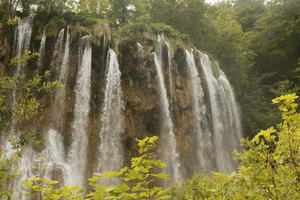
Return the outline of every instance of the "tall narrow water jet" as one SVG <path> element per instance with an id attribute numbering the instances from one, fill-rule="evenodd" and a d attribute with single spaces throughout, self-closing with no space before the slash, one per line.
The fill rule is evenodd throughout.
<path id="1" fill-rule="evenodd" d="M 17 28 L 15 34 L 15 41 L 14 43 L 16 47 L 16 56 L 20 57 L 24 55 L 24 54 L 29 48 L 31 39 L 33 22 L 34 17 L 32 16 L 27 16 L 29 17 L 20 18 L 18 22 Z M 15 74 L 17 76 L 20 74 L 21 70 L 21 68 L 25 65 L 23 64 L 18 64 Z"/>
<path id="2" fill-rule="evenodd" d="M 213 123 L 214 143 L 216 151 L 216 156 L 217 168 L 221 171 L 227 173 L 231 172 L 236 168 L 236 164 L 232 158 L 232 150 L 240 148 L 241 131 L 240 124 L 238 116 L 238 112 L 236 108 L 236 104 L 233 91 L 225 75 L 216 65 L 214 66 L 207 55 L 200 52 L 201 62 L 206 80 L 209 92 L 212 119 Z"/>
<path id="3" fill-rule="evenodd" d="M 77 78 L 76 82 L 75 91 L 75 101 L 74 120 L 72 126 L 72 141 L 68 158 L 68 163 L 71 169 L 69 174 L 65 177 L 65 181 L 67 185 L 76 185 L 85 186 L 85 177 L 87 156 L 87 152 L 88 138 L 87 134 L 88 126 L 88 117 L 90 109 L 90 92 L 91 70 L 92 48 L 88 40 L 89 36 L 85 36 L 81 41 L 79 52 L 79 57 Z M 82 50 L 84 47 L 84 51 Z"/>
<path id="4" fill-rule="evenodd" d="M 161 136 L 162 158 L 164 162 L 167 162 L 167 171 L 171 176 L 172 180 L 177 180 L 181 177 L 179 171 L 180 165 L 178 161 L 179 160 L 179 156 L 176 151 L 176 141 L 175 136 L 173 130 L 173 123 L 170 114 L 168 97 L 167 96 L 167 90 L 166 90 L 164 78 L 162 68 L 162 60 L 159 59 L 156 53 L 154 53 L 153 52 L 154 56 L 155 65 L 157 73 L 160 98 L 161 110 L 162 115 L 163 119 L 163 123 L 162 132 Z"/>
<path id="5" fill-rule="evenodd" d="M 54 50 L 51 63 L 51 70 L 57 72 L 60 67 L 62 63 L 63 44 L 65 29 L 61 29 L 58 35 L 54 46 Z"/>
<path id="6" fill-rule="evenodd" d="M 14 43 L 16 50 L 16 56 L 18 57 L 22 57 L 27 50 L 28 52 L 29 48 L 31 39 L 33 22 L 34 17 L 32 16 L 27 16 L 29 17 L 20 18 L 15 32 L 15 39 Z M 12 92 L 12 108 L 14 109 L 15 106 L 17 102 L 17 90 L 15 87 Z M 15 72 L 15 77 L 18 77 L 26 63 L 19 63 Z M 13 113 L 12 120 L 11 131 L 14 132 L 14 127 L 15 129 L 16 121 Z"/>
<path id="7" fill-rule="evenodd" d="M 65 30 L 66 29 L 62 28 L 59 33 L 57 37 L 57 40 L 55 44 L 54 49 L 55 53 L 53 54 L 61 52 L 63 47 L 63 42 Z"/>
<path id="8" fill-rule="evenodd" d="M 47 36 L 46 27 L 43 31 L 42 40 L 41 38 L 39 53 L 40 55 L 38 59 L 38 66 L 37 71 L 39 74 L 42 70 L 42 68 L 45 52 L 46 40 Z"/>
<path id="9" fill-rule="evenodd" d="M 28 17 L 20 18 L 16 29 L 15 34 L 14 45 L 16 49 L 16 57 L 22 57 L 26 51 L 30 50 L 29 49 L 31 38 L 33 22 L 34 16 L 30 16 Z M 14 167 L 18 168 L 21 172 L 21 176 L 15 179 L 10 185 L 14 192 L 20 191 L 21 187 L 21 182 L 26 180 L 27 177 L 32 175 L 32 156 L 33 154 L 31 148 L 24 148 L 22 156 L 18 162 Z M 8 156 L 12 156 L 15 151 L 9 141 L 5 138 L 3 142 L 5 148 L 9 154 Z M 15 87 L 12 92 L 12 110 L 17 103 L 17 91 Z M 14 75 L 17 77 L 20 75 L 26 63 L 25 64 L 21 63 L 23 64 L 18 64 Z M 15 132 L 16 120 L 13 112 L 11 123 L 11 132 L 13 133 Z M 17 193 L 18 199 L 24 200 L 26 196 L 22 193 Z"/>
<path id="10" fill-rule="evenodd" d="M 66 105 L 65 106 L 66 91 L 67 73 L 69 64 L 70 44 L 70 40 L 69 27 L 67 30 L 66 40 L 63 58 L 62 63 L 59 67 L 60 67 L 59 71 L 58 80 L 59 83 L 63 84 L 62 88 L 56 91 L 53 105 L 55 106 L 55 110 L 52 115 L 52 121 L 50 129 L 47 134 L 48 145 L 47 146 L 48 157 L 47 164 L 48 166 L 45 177 L 51 178 L 52 171 L 56 170 L 60 170 L 66 177 L 69 171 L 69 167 L 66 162 L 65 156 L 65 150 L 63 144 L 63 136 L 60 134 L 63 132 L 63 128 Z"/>
<path id="11" fill-rule="evenodd" d="M 188 75 L 192 95 L 193 111 L 195 120 L 196 128 L 196 138 L 195 138 L 197 146 L 196 147 L 196 153 L 198 160 L 196 168 L 206 171 L 213 169 L 212 162 L 212 156 L 213 150 L 211 134 L 206 116 L 207 110 L 205 101 L 204 96 L 204 92 L 202 84 L 196 64 L 193 52 L 186 51 L 186 59 Z"/>
<path id="12" fill-rule="evenodd" d="M 143 46 L 139 43 L 137 43 L 138 53 L 138 64 L 139 66 L 143 66 L 144 64 L 144 50 Z"/>
<path id="13" fill-rule="evenodd" d="M 69 63 L 70 45 L 70 38 L 69 29 L 68 27 L 67 31 L 65 47 L 63 57 L 62 63 L 58 67 L 59 74 L 58 75 L 58 82 L 64 85 L 63 86 L 62 88 L 56 91 L 54 102 L 55 108 L 56 106 L 56 111 L 53 115 L 53 126 L 61 131 L 62 127 L 64 114 L 65 110 L 65 103 L 66 91 L 67 75 Z"/>
<path id="14" fill-rule="evenodd" d="M 165 40 L 165 43 L 167 47 L 168 59 L 168 79 L 169 83 L 170 99 L 170 105 L 172 106 L 170 106 L 172 109 L 173 101 L 172 103 L 172 99 L 173 93 L 172 95 L 173 87 L 173 82 L 172 67 L 173 67 L 172 62 L 173 59 L 171 47 L 168 41 Z"/>
<path id="15" fill-rule="evenodd" d="M 17 58 L 18 57 L 22 57 L 27 50 L 28 52 L 29 48 L 31 39 L 33 22 L 34 16 L 30 16 L 22 18 L 18 19 L 18 24 L 16 28 L 15 33 L 14 44 Z M 12 146 L 8 140 L 3 138 L 2 141 L 2 145 L 3 143 L 5 148 L 8 152 L 9 156 L 10 156 L 16 151 L 12 149 Z M 14 108 L 17 103 L 17 90 L 15 87 L 12 92 L 12 102 L 11 106 L 13 110 Z M 17 77 L 19 76 L 25 64 L 18 64 L 14 75 Z M 10 130 L 12 133 L 15 132 L 16 120 L 15 121 L 14 111 L 13 114 L 11 122 L 11 130 Z"/>
<path id="16" fill-rule="evenodd" d="M 121 85 L 121 73 L 119 69 L 119 66 L 116 53 L 111 49 L 108 50 L 107 64 L 106 85 L 104 101 L 101 116 L 101 123 L 102 127 L 100 133 L 100 162 L 99 166 L 101 172 L 119 170 L 123 165 L 123 156 L 122 133 L 124 132 L 123 123 L 123 111 L 124 107 L 123 102 L 123 97 Z"/>

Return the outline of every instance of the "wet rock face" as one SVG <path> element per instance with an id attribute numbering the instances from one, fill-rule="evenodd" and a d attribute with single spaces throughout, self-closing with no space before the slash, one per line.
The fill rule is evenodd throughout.
<path id="1" fill-rule="evenodd" d="M 144 63 L 138 63 L 138 53 L 137 46 L 135 41 L 123 41 L 119 43 L 120 59 L 120 66 L 122 73 L 122 82 L 125 104 L 125 131 L 124 138 L 126 144 L 127 159 L 135 154 L 135 145 L 133 146 L 135 138 L 141 138 L 147 136 L 159 135 L 162 134 L 162 119 L 159 102 L 160 95 L 158 89 L 158 83 L 152 51 L 154 47 L 150 48 L 148 47 L 144 53 Z M 197 145 L 195 140 L 196 136 L 195 125 L 193 118 L 191 95 L 188 84 L 185 54 L 183 49 L 176 49 L 174 56 L 171 62 L 172 66 L 171 71 L 172 77 L 170 77 L 168 62 L 168 53 L 165 45 L 162 49 L 163 63 L 163 71 L 167 88 L 168 97 L 170 102 L 170 109 L 174 126 L 174 130 L 176 138 L 178 151 L 180 158 L 181 170 L 184 178 L 188 176 L 199 169 L 192 164 L 196 156 L 193 148 Z M 170 80 L 174 83 L 170 85 Z"/>

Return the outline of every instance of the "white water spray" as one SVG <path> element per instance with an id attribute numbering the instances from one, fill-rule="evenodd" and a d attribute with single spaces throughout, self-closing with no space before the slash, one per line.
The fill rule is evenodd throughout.
<path id="1" fill-rule="evenodd" d="M 217 168 L 222 172 L 228 173 L 233 171 L 236 167 L 236 163 L 232 160 L 232 150 L 240 148 L 241 130 L 240 123 L 239 119 L 233 91 L 225 75 L 217 66 L 213 67 L 208 55 L 200 53 L 201 61 L 208 88 L 209 95 L 211 107 L 211 111 L 213 123 L 214 143 L 216 151 L 216 156 Z"/>
<path id="2" fill-rule="evenodd" d="M 87 152 L 88 138 L 87 134 L 88 126 L 88 117 L 90 109 L 90 92 L 91 70 L 92 48 L 88 41 L 86 41 L 89 37 L 83 37 L 81 43 L 79 52 L 79 60 L 78 71 L 75 89 L 76 95 L 74 115 L 74 119 L 72 127 L 72 142 L 68 158 L 68 163 L 71 169 L 70 174 L 67 176 L 65 181 L 67 185 L 79 185 L 83 187 L 85 186 L 85 176 L 86 170 Z M 84 51 L 82 51 L 84 45 Z"/>
<path id="3" fill-rule="evenodd" d="M 29 17 L 20 18 L 18 22 L 17 28 L 15 34 L 15 40 L 14 44 L 16 44 L 16 56 L 20 57 L 24 55 L 24 54 L 29 48 L 31 39 L 33 22 L 34 16 L 27 16 Z M 16 74 L 15 72 L 15 76 L 17 76 L 20 74 L 21 70 L 21 68 L 26 64 L 18 64 Z"/>
<path id="4" fill-rule="evenodd" d="M 156 70 L 157 71 L 158 83 L 160 94 L 160 101 L 163 119 L 163 124 L 161 138 L 161 145 L 163 149 L 162 156 L 163 162 L 167 162 L 168 166 L 166 170 L 170 174 L 172 179 L 174 180 L 178 180 L 181 176 L 179 171 L 180 165 L 178 161 L 179 157 L 179 156 L 176 151 L 176 141 L 175 136 L 173 132 L 173 123 L 170 115 L 169 104 L 163 73 L 162 68 L 162 60 L 158 58 L 157 53 L 152 53 L 154 54 L 154 58 Z"/>
<path id="5" fill-rule="evenodd" d="M 190 81 L 190 86 L 192 94 L 193 111 L 195 120 L 196 128 L 196 136 L 195 140 L 197 140 L 196 152 L 198 157 L 198 162 L 195 162 L 199 165 L 197 168 L 205 171 L 209 171 L 214 168 L 210 164 L 212 159 L 211 154 L 212 156 L 212 141 L 211 134 L 209 130 L 208 123 L 206 115 L 207 110 L 204 97 L 204 92 L 202 84 L 196 64 L 193 52 L 186 51 L 186 59 L 188 72 L 188 76 Z"/>
<path id="6" fill-rule="evenodd" d="M 38 59 L 38 68 L 37 70 L 39 74 L 42 70 L 44 57 L 45 55 L 46 37 L 47 39 L 46 27 L 43 31 L 42 40 L 41 38 L 39 53 L 40 55 Z"/>
<path id="7" fill-rule="evenodd" d="M 123 156 L 122 133 L 124 132 L 123 123 L 123 104 L 121 84 L 121 73 L 119 69 L 119 66 L 116 53 L 110 48 L 108 52 L 107 64 L 106 85 L 104 101 L 101 120 L 102 128 L 100 134 L 100 172 L 110 171 L 114 171 L 118 170 L 122 167 L 123 163 Z"/>

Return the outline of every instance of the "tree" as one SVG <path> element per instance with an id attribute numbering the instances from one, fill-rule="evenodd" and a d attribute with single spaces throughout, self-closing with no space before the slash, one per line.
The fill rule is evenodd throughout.
<path id="1" fill-rule="evenodd" d="M 233 9 L 237 12 L 237 19 L 239 23 L 240 24 L 241 24 L 243 31 L 246 32 L 253 31 L 256 23 L 265 13 L 266 12 L 266 8 L 264 4 L 264 0 L 235 0 L 234 3 Z"/>
<path id="2" fill-rule="evenodd" d="M 108 12 L 108 17 L 111 22 L 113 26 L 117 27 L 122 26 L 129 22 L 130 20 L 129 1 L 127 0 L 111 0 L 110 4 L 110 8 Z"/>

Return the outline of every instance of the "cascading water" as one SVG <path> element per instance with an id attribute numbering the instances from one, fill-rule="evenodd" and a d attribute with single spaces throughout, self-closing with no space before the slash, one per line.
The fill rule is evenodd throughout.
<path id="1" fill-rule="evenodd" d="M 238 115 L 237 106 L 235 102 L 234 94 L 228 81 L 224 74 L 217 66 L 213 66 L 209 58 L 206 54 L 199 52 L 201 58 L 201 62 L 202 66 L 208 88 L 213 124 L 214 143 L 216 151 L 216 155 L 217 168 L 221 171 L 227 173 L 232 172 L 236 168 L 236 164 L 232 159 L 232 150 L 240 148 L 239 143 L 241 136 L 241 128 Z"/>
<path id="2" fill-rule="evenodd" d="M 87 152 L 88 138 L 87 134 L 88 126 L 88 120 L 90 108 L 90 92 L 91 70 L 92 48 L 88 41 L 86 40 L 90 37 L 86 36 L 82 39 L 79 51 L 79 60 L 78 71 L 75 89 L 75 102 L 74 119 L 72 127 L 72 141 L 68 158 L 68 163 L 70 166 L 70 173 L 66 175 L 65 180 L 66 185 L 76 185 L 85 186 L 85 176 L 86 168 Z"/>
<path id="3" fill-rule="evenodd" d="M 37 71 L 39 74 L 42 70 L 43 63 L 45 51 L 46 41 L 47 36 L 46 29 L 46 27 L 43 31 L 42 40 L 41 38 L 39 53 L 40 55 L 38 59 L 38 67 Z"/>
<path id="4" fill-rule="evenodd" d="M 164 77 L 162 69 L 162 37 L 158 36 L 158 52 L 159 56 L 154 52 L 154 57 L 155 65 L 157 73 L 160 96 L 161 111 L 163 118 L 163 124 L 161 138 L 161 147 L 163 147 L 162 157 L 163 161 L 168 164 L 166 171 L 171 175 L 172 180 L 178 180 L 181 176 L 179 170 L 180 166 L 179 161 L 179 156 L 176 151 L 176 141 L 175 136 L 173 130 L 173 124 L 169 108 L 169 103 L 167 95 L 167 91 L 165 85 Z"/>
<path id="5" fill-rule="evenodd" d="M 237 105 L 233 89 L 230 83 L 225 74 L 221 69 L 220 71 L 220 75 L 219 82 L 220 80 L 220 85 L 222 85 L 223 92 L 222 94 L 224 98 L 225 100 L 226 98 L 226 104 L 225 108 L 228 109 L 228 113 L 229 125 L 232 129 L 236 131 L 230 136 L 236 139 L 232 141 L 235 148 L 240 149 L 241 142 L 240 144 L 240 142 L 242 138 L 242 127 L 240 119 L 241 119 L 238 109 L 240 107 Z"/>
<path id="6" fill-rule="evenodd" d="M 124 108 L 122 96 L 123 96 L 121 86 L 121 73 L 119 69 L 119 66 L 116 53 L 110 48 L 108 52 L 107 63 L 106 86 L 105 92 L 104 103 L 102 111 L 102 115 L 101 120 L 102 128 L 99 134 L 100 134 L 100 164 L 99 164 L 101 172 L 118 170 L 122 167 L 123 163 L 123 155 L 122 134 L 124 132 L 123 123 L 123 110 Z"/>
<path id="7" fill-rule="evenodd" d="M 212 162 L 212 157 L 211 157 L 213 148 L 212 143 L 211 132 L 209 131 L 208 122 L 206 116 L 207 110 L 204 97 L 204 92 L 202 84 L 197 67 L 196 66 L 195 60 L 193 52 L 186 51 L 186 59 L 188 72 L 188 76 L 190 81 L 190 86 L 192 94 L 193 111 L 195 120 L 196 134 L 197 145 L 196 149 L 198 158 L 198 170 L 202 170 L 207 171 L 213 169 L 211 162 Z"/>

